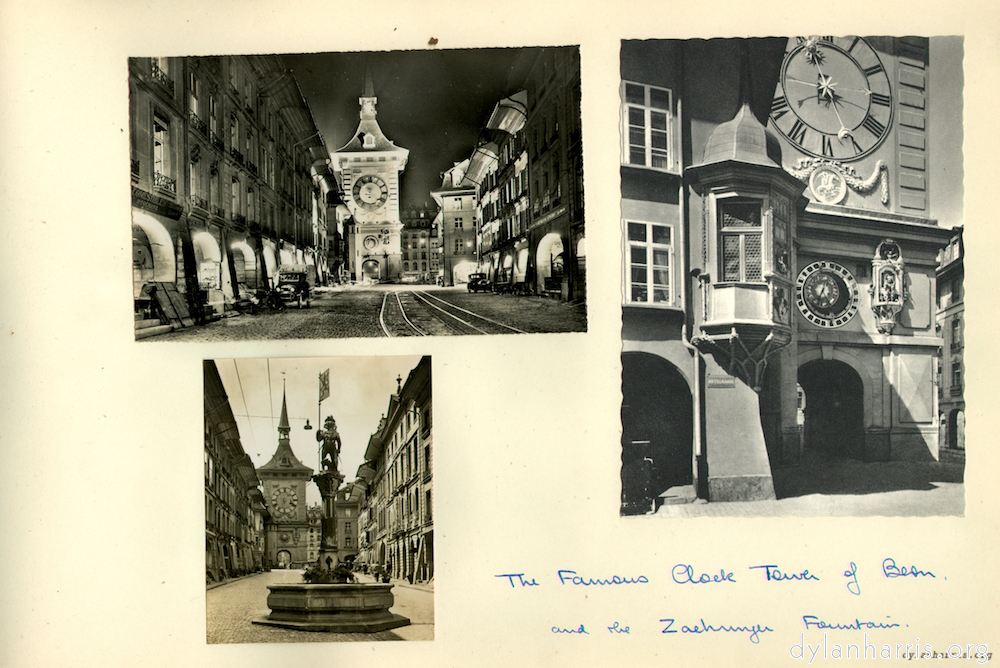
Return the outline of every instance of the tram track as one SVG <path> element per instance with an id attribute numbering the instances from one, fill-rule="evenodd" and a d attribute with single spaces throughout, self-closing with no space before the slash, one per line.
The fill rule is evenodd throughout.
<path id="1" fill-rule="evenodd" d="M 379 324 L 385 337 L 414 336 L 525 333 L 524 331 L 459 306 L 426 291 L 403 291 L 384 294 L 379 313 Z"/>

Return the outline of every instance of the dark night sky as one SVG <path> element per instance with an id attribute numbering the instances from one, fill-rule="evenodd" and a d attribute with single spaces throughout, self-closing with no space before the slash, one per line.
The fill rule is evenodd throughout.
<path id="1" fill-rule="evenodd" d="M 441 173 L 472 153 L 478 137 L 496 102 L 515 91 L 507 88 L 508 74 L 519 53 L 530 49 L 476 49 L 466 50 L 372 52 L 282 55 L 286 66 L 292 70 L 329 150 L 334 151 L 347 143 L 357 128 L 360 108 L 358 100 L 363 91 L 366 65 L 370 68 L 376 96 L 379 125 L 386 136 L 398 146 L 410 150 L 407 166 L 401 176 L 401 207 L 434 203 L 428 192 L 441 186 Z"/>

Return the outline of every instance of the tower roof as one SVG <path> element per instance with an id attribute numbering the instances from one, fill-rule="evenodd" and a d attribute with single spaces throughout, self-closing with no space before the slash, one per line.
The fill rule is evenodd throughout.
<path id="1" fill-rule="evenodd" d="M 748 103 L 744 103 L 733 119 L 718 126 L 707 141 L 702 165 L 732 160 L 738 162 L 775 167 L 781 167 L 781 150 L 777 137 L 760 123 L 752 112 Z"/>
<path id="2" fill-rule="evenodd" d="M 282 409 L 278 427 L 279 437 L 277 449 L 269 461 L 263 466 L 257 467 L 257 472 L 263 477 L 267 477 L 266 473 L 278 471 L 285 473 L 292 472 L 298 472 L 304 475 L 310 475 L 314 470 L 303 464 L 294 454 L 290 445 L 290 426 L 288 418 L 286 396 L 283 392 Z"/>
<path id="3" fill-rule="evenodd" d="M 402 151 L 408 154 L 408 150 L 397 146 L 385 136 L 376 119 L 377 113 L 376 108 L 377 100 L 370 72 L 367 68 L 363 93 L 359 100 L 360 108 L 360 122 L 352 138 L 334 153 L 344 153 L 378 151 Z"/>

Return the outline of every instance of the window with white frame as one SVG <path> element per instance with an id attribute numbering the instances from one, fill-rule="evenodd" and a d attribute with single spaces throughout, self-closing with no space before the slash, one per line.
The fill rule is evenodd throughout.
<path id="1" fill-rule="evenodd" d="M 718 203 L 718 222 L 720 233 L 721 269 L 721 281 L 726 282 L 759 282 L 763 281 L 762 270 L 762 232 L 761 215 L 762 203 L 757 200 L 735 200 Z"/>
<path id="2" fill-rule="evenodd" d="M 622 161 L 626 164 L 666 170 L 672 168 L 671 143 L 671 90 L 626 81 L 622 83 L 623 150 Z"/>
<path id="3" fill-rule="evenodd" d="M 672 293 L 671 268 L 673 257 L 672 230 L 669 225 L 648 222 L 626 221 L 627 263 L 627 278 L 626 293 L 629 303 L 672 304 Z"/>

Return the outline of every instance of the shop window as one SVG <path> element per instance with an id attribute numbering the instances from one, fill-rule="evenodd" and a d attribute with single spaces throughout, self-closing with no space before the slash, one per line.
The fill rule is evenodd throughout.
<path id="1" fill-rule="evenodd" d="M 670 137 L 672 124 L 671 111 L 671 92 L 666 89 L 629 82 L 623 82 L 621 91 L 622 103 L 623 143 L 622 162 L 626 164 L 666 170 L 672 168 L 671 145 Z"/>
<path id="2" fill-rule="evenodd" d="M 651 303 L 670 304 L 672 300 L 671 269 L 673 251 L 671 226 L 653 223 L 627 221 L 626 225 L 627 251 L 627 280 L 626 293 L 628 301 L 634 303 Z"/>
<path id="3" fill-rule="evenodd" d="M 762 244 L 761 205 L 758 201 L 737 201 L 735 202 L 720 202 L 718 206 L 720 237 L 722 275 L 720 279 L 724 282 L 759 282 L 763 281 L 762 270 Z"/>

